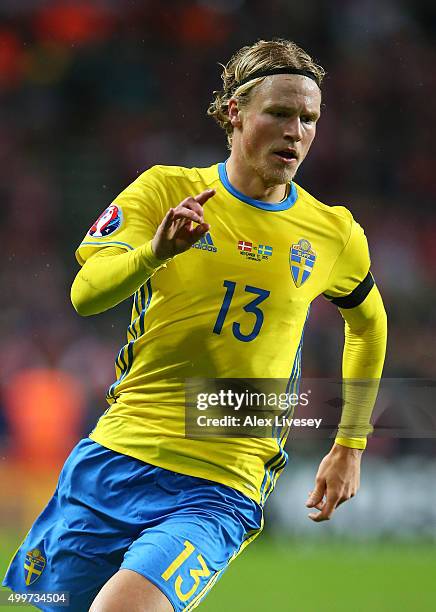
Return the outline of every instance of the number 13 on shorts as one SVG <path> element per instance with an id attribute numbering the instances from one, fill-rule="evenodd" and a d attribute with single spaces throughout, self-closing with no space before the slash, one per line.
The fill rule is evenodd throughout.
<path id="1" fill-rule="evenodd" d="M 196 559 L 201 568 L 190 569 L 189 572 L 194 584 L 183 584 L 184 581 L 180 573 L 177 576 L 175 582 L 175 591 L 179 599 L 184 602 L 188 600 L 197 590 L 200 584 L 200 579 L 212 575 L 206 564 L 202 555 L 197 553 Z M 184 550 L 178 555 L 161 575 L 161 576 L 167 582 L 174 574 L 188 559 L 195 552 L 195 546 L 185 539 L 184 544 Z"/>

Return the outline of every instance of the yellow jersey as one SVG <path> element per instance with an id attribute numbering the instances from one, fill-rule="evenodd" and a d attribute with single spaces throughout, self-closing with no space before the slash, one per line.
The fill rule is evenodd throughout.
<path id="1" fill-rule="evenodd" d="M 146 171 L 121 193 L 91 228 L 76 251 L 77 260 L 82 264 L 97 251 L 111 245 L 132 250 L 151 240 L 168 209 L 176 206 L 185 198 L 213 187 L 217 192 L 204 206 L 205 221 L 211 226 L 209 232 L 189 250 L 173 258 L 155 272 L 134 295 L 131 320 L 127 332 L 127 341 L 116 357 L 116 379 L 107 392 L 109 407 L 99 420 L 90 437 L 105 447 L 166 469 L 215 481 L 235 488 L 263 505 L 286 463 L 285 438 L 218 438 L 191 439 L 185 436 L 185 381 L 192 378 L 287 379 L 293 384 L 300 378 L 302 334 L 311 302 L 322 293 L 339 300 L 353 293 L 368 275 L 370 264 L 367 242 L 363 230 L 344 206 L 325 206 L 295 183 L 289 184 L 287 197 L 277 205 L 255 200 L 237 191 L 228 180 L 225 162 L 206 168 L 192 168 L 156 166 Z"/>

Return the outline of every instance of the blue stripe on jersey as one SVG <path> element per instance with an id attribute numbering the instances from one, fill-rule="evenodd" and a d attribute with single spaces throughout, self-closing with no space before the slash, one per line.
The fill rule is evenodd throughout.
<path id="1" fill-rule="evenodd" d="M 265 475 L 260 490 L 260 505 L 263 506 L 268 496 L 272 490 L 279 474 L 286 464 L 288 459 L 288 455 L 280 445 L 279 450 L 277 454 L 272 457 L 265 465 Z"/>
<path id="2" fill-rule="evenodd" d="M 131 337 L 132 339 L 136 339 L 138 334 L 137 330 L 135 326 L 139 318 L 140 314 L 138 303 L 139 289 L 134 295 L 132 311 L 132 319 L 130 324 L 127 330 L 127 338 Z M 134 313 L 135 311 L 137 316 L 133 320 Z"/>
<path id="3" fill-rule="evenodd" d="M 134 306 L 137 316 L 140 316 L 140 312 L 139 305 L 140 290 L 138 289 L 134 296 Z M 142 287 L 141 288 L 142 290 Z"/>
<path id="4" fill-rule="evenodd" d="M 305 327 L 307 322 L 310 310 L 310 305 L 307 312 L 300 340 L 294 359 L 292 370 L 285 391 L 288 394 L 299 393 L 299 383 L 301 376 L 301 358 Z M 281 434 L 282 427 L 278 427 L 274 426 L 272 431 L 275 438 L 277 437 L 278 442 L 281 443 L 289 428 L 285 428 L 285 435 Z M 293 411 L 294 406 L 290 406 L 281 416 L 286 418 L 290 416 Z"/>
<path id="5" fill-rule="evenodd" d="M 260 489 L 260 505 L 263 506 L 264 502 L 264 491 L 270 476 L 270 468 L 276 463 L 280 461 L 282 454 L 282 449 L 279 449 L 279 452 L 274 455 L 269 461 L 265 463 L 265 472 L 263 480 Z"/>
<path id="6" fill-rule="evenodd" d="M 131 340 L 127 345 L 123 346 L 119 354 L 122 365 L 121 372 L 119 377 L 111 386 L 108 391 L 107 396 L 115 400 L 115 389 L 123 380 L 130 370 L 133 362 L 133 345 L 136 340 Z M 124 359 L 124 353 L 127 353 L 127 363 Z"/>
<path id="7" fill-rule="evenodd" d="M 265 465 L 265 475 L 260 489 L 261 497 L 261 505 L 263 505 L 275 486 L 277 480 L 280 474 L 283 470 L 288 460 L 288 455 L 284 450 L 283 445 L 290 428 L 276 427 L 274 425 L 273 433 L 276 438 L 280 451 L 275 455 Z M 286 393 L 298 393 L 301 374 L 301 356 L 304 333 L 310 310 L 309 306 L 302 332 L 299 345 L 296 352 L 290 377 L 287 384 Z M 293 411 L 292 406 L 281 415 L 288 418 Z"/>
<path id="8" fill-rule="evenodd" d="M 125 369 L 127 366 L 124 357 L 124 352 L 125 348 L 124 346 L 120 355 L 120 360 L 122 364 L 122 368 Z"/>
<path id="9" fill-rule="evenodd" d="M 144 322 L 145 314 L 150 304 L 152 296 L 152 290 L 151 281 L 149 278 L 146 283 L 148 294 L 147 300 L 145 300 L 145 291 L 143 285 L 135 295 L 133 308 L 139 313 L 139 306 L 142 306 L 139 318 L 139 336 L 136 327 L 138 316 L 129 326 L 127 332 L 127 337 L 131 334 L 134 338 L 121 348 L 115 362 L 120 372 L 118 378 L 110 387 L 106 395 L 107 399 L 115 399 L 115 392 L 116 388 L 129 373 L 133 364 L 134 356 L 134 344 L 143 334 L 145 329 Z M 139 304 L 139 299 L 141 300 Z"/>
<path id="10" fill-rule="evenodd" d="M 301 373 L 301 339 L 294 360 L 292 371 L 285 390 L 286 394 L 290 395 L 298 392 L 298 383 Z M 282 445 L 284 435 L 282 434 L 283 426 L 274 426 L 272 431 L 273 435 L 277 440 L 280 446 Z M 280 418 L 287 418 L 293 413 L 293 406 L 291 405 L 281 413 Z M 285 432 L 287 432 L 288 428 L 285 428 Z"/>
<path id="11" fill-rule="evenodd" d="M 145 330 L 144 321 L 145 315 L 149 307 L 152 296 L 152 292 L 151 279 L 148 279 L 146 283 L 148 293 L 147 302 L 145 299 L 145 292 L 144 287 L 141 287 L 141 301 L 142 307 L 141 314 L 139 322 L 140 326 L 140 335 L 143 335 Z"/>
<path id="12" fill-rule="evenodd" d="M 104 246 L 115 245 L 124 246 L 128 248 L 129 250 L 133 250 L 135 248 L 130 245 L 130 244 L 118 241 L 98 242 L 94 242 L 84 241 L 79 245 L 79 249 L 81 245 L 96 246 L 100 247 Z"/>
<path id="13" fill-rule="evenodd" d="M 291 394 L 299 394 L 302 366 L 301 359 L 304 334 L 310 311 L 310 305 L 309 305 L 299 344 L 294 362 L 293 368 L 286 389 L 286 393 Z M 278 433 L 282 443 L 289 433 L 289 427 L 282 428 L 280 428 Z M 294 413 L 294 406 L 291 405 L 283 414 L 284 418 L 288 418 Z"/>
<path id="14" fill-rule="evenodd" d="M 229 181 L 226 169 L 226 162 L 218 163 L 218 170 L 220 179 L 224 187 L 236 198 L 254 207 L 268 211 L 282 211 L 291 208 L 295 203 L 298 197 L 297 189 L 291 181 L 290 188 L 288 197 L 281 202 L 275 204 L 265 202 L 251 198 L 236 189 Z"/>
<path id="15" fill-rule="evenodd" d="M 292 369 L 290 377 L 288 380 L 285 391 L 286 394 L 294 393 L 294 382 L 299 375 L 300 369 L 301 345 L 301 338 L 295 355 Z M 279 426 L 273 428 L 273 433 L 277 439 L 280 444 L 281 441 L 281 437 L 280 433 L 282 428 Z M 290 411 L 288 407 L 281 415 L 281 417 L 287 417 Z"/>
<path id="16" fill-rule="evenodd" d="M 115 363 L 117 367 L 120 371 L 121 372 L 125 366 L 125 364 L 123 356 L 123 352 L 125 347 L 123 346 L 120 350 L 116 358 Z"/>
<path id="17" fill-rule="evenodd" d="M 287 386 L 286 393 L 290 394 L 294 394 L 298 395 L 299 391 L 299 386 L 301 375 L 301 350 L 302 346 L 300 345 L 296 357 L 296 366 L 294 374 L 289 380 Z M 280 441 L 280 443 L 284 443 L 286 437 L 289 431 L 289 427 L 280 426 L 278 429 L 278 434 Z M 295 406 L 291 405 L 287 408 L 282 415 L 283 418 L 290 418 L 293 414 Z"/>
<path id="18" fill-rule="evenodd" d="M 132 312 L 134 309 L 137 315 L 131 323 L 128 328 L 127 333 L 128 337 L 130 335 L 134 340 L 141 336 L 144 332 L 144 314 L 147 309 L 150 302 L 152 290 L 150 280 L 147 281 L 148 297 L 147 304 L 145 305 L 145 309 L 144 311 L 145 297 L 145 293 L 144 286 L 141 286 L 135 294 L 134 297 Z M 136 327 L 139 322 L 139 335 Z M 133 311 L 131 316 L 133 317 Z"/>
<path id="19" fill-rule="evenodd" d="M 274 489 L 277 481 L 280 475 L 286 466 L 288 461 L 288 454 L 283 449 L 283 456 L 281 460 L 275 467 L 271 472 L 269 486 L 265 487 L 264 496 L 264 504 L 267 499 Z"/>

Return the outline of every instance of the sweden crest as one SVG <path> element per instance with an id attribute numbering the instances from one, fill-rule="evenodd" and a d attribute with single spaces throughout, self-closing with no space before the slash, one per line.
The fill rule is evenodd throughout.
<path id="1" fill-rule="evenodd" d="M 41 551 L 37 548 L 28 551 L 25 558 L 24 565 L 25 584 L 28 586 L 33 584 L 39 578 L 43 571 L 46 565 L 46 560 Z"/>
<path id="2" fill-rule="evenodd" d="M 292 245 L 290 249 L 290 265 L 293 281 L 298 289 L 309 278 L 314 266 L 316 258 L 316 254 L 313 250 L 309 241 L 305 239 L 300 239 L 297 243 Z"/>

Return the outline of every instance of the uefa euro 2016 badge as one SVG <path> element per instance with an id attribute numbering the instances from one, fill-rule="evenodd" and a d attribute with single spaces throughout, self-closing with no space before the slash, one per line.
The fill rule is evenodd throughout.
<path id="1" fill-rule="evenodd" d="M 310 242 L 305 239 L 300 239 L 297 243 L 292 245 L 290 249 L 290 265 L 293 281 L 298 289 L 309 278 L 314 266 L 316 258 L 316 254 L 312 248 Z"/>
<path id="2" fill-rule="evenodd" d="M 31 585 L 36 582 L 42 573 L 46 565 L 46 560 L 42 553 L 41 549 L 35 548 L 28 552 L 27 552 L 24 563 L 24 567 L 25 583 L 27 586 Z"/>
<path id="3" fill-rule="evenodd" d="M 89 235 L 95 238 L 108 236 L 116 231 L 120 227 L 122 220 L 122 208 L 113 204 L 106 208 L 104 212 L 97 219 L 88 232 Z"/>

